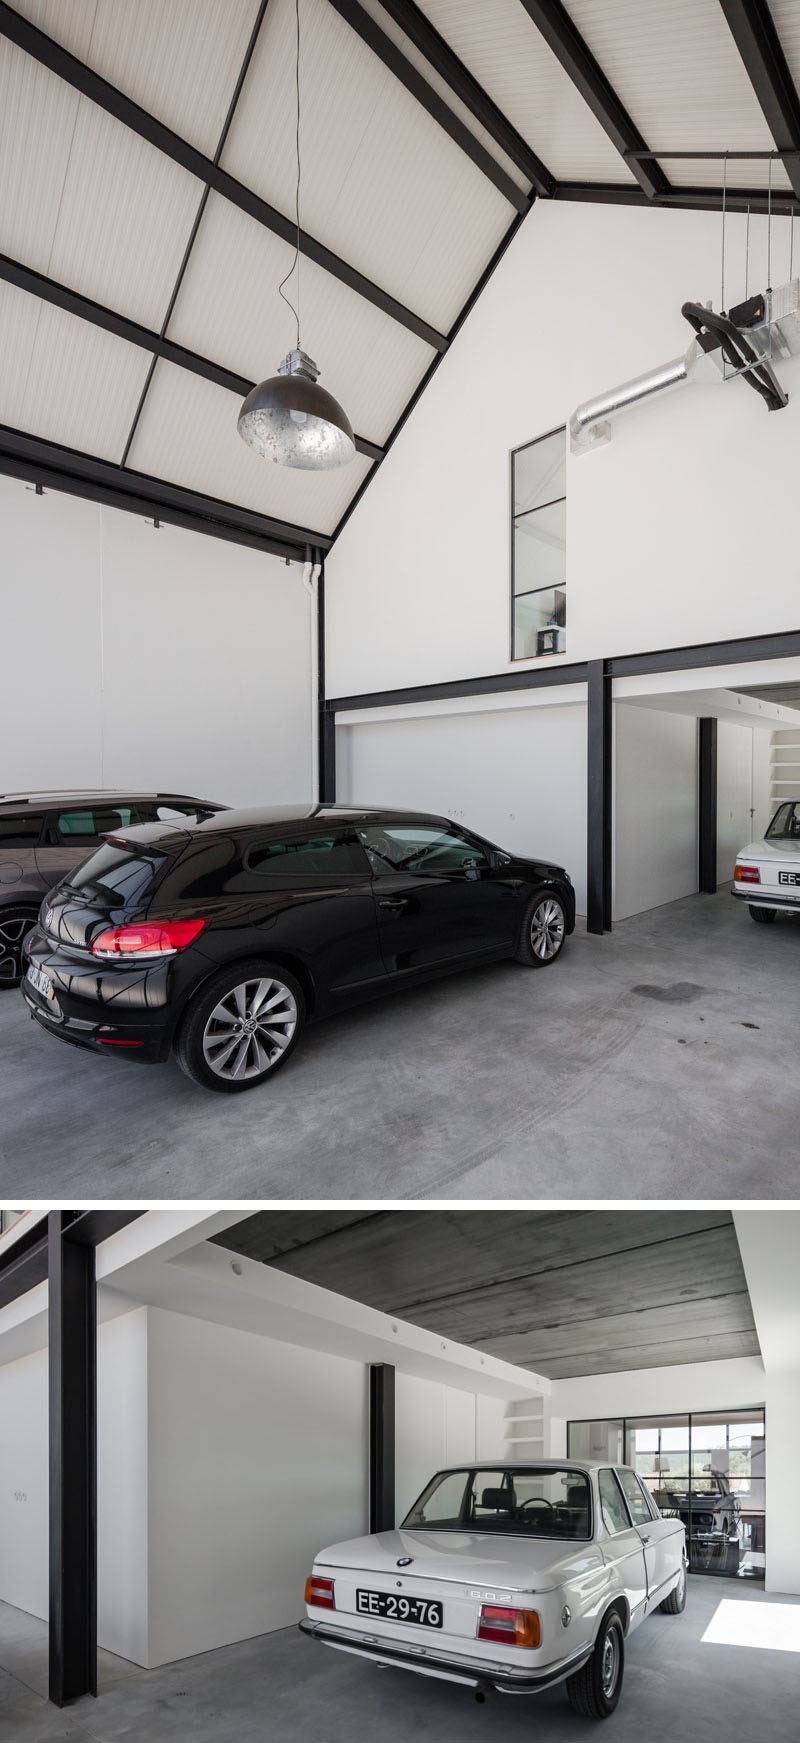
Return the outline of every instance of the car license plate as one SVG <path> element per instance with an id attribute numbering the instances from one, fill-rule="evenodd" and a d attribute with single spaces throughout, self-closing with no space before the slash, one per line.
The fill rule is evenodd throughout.
<path id="1" fill-rule="evenodd" d="M 779 883 L 786 884 L 796 885 L 800 884 L 800 873 L 781 871 L 779 874 Z"/>
<path id="2" fill-rule="evenodd" d="M 32 962 L 27 969 L 27 978 L 35 989 L 48 1001 L 54 1000 L 55 990 L 53 982 L 49 975 Z"/>
<path id="3" fill-rule="evenodd" d="M 442 1602 L 368 1590 L 358 1589 L 356 1593 L 356 1608 L 359 1614 L 438 1628 L 442 1627 Z"/>

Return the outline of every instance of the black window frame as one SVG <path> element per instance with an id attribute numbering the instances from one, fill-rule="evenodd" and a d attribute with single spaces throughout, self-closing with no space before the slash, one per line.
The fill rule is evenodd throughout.
<path id="1" fill-rule="evenodd" d="M 530 654 L 517 654 L 515 650 L 515 605 L 517 599 L 538 592 L 549 592 L 552 588 L 526 589 L 517 595 L 515 584 L 515 464 L 517 455 L 563 432 L 565 443 L 565 460 L 567 448 L 567 423 L 558 425 L 510 450 L 509 461 L 510 487 L 510 664 L 521 664 L 554 657 L 554 653 Z M 545 503 L 537 504 L 535 509 L 527 512 L 534 512 L 567 500 L 566 480 L 564 497 L 557 497 Z M 566 636 L 565 647 L 557 652 L 566 655 Z M 566 577 L 564 587 L 566 597 Z"/>

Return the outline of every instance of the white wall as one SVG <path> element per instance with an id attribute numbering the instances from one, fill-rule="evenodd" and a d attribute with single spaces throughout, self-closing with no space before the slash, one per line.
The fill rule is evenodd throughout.
<path id="1" fill-rule="evenodd" d="M 504 1456 L 504 1419 L 506 1407 L 502 1399 L 463 1391 L 457 1388 L 426 1380 L 397 1370 L 395 1382 L 396 1450 L 396 1519 L 401 1520 L 436 1470 L 464 1461 Z"/>
<path id="2" fill-rule="evenodd" d="M 401 805 L 448 815 L 509 849 L 564 864 L 575 884 L 578 912 L 586 912 L 586 718 L 584 705 L 576 704 L 478 710 L 374 721 L 337 729 L 337 778 L 339 798 L 354 801 Z"/>
<path id="3" fill-rule="evenodd" d="M 797 1480 L 798 1454 L 800 1447 L 800 1369 L 769 1375 L 766 1402 L 767 1590 L 800 1594 L 800 1518 L 797 1510 L 785 1507 L 785 1498 Z"/>
<path id="4" fill-rule="evenodd" d="M 294 1623 L 302 1613 L 304 1584 L 316 1549 L 366 1530 L 367 1380 L 365 1365 L 153 1308 L 149 1312 L 149 1665 L 155 1665 Z"/>
<path id="5" fill-rule="evenodd" d="M 139 1664 L 148 1663 L 147 1601 L 148 1595 L 148 1310 L 142 1307 L 98 1326 L 97 1373 L 98 1403 L 97 1458 L 98 1640 L 101 1646 Z"/>
<path id="6" fill-rule="evenodd" d="M 509 450 L 563 423 L 580 402 L 684 351 L 693 335 L 679 311 L 687 297 L 720 299 L 720 219 L 714 214 L 537 201 L 328 559 L 328 694 L 339 695 L 502 671 L 509 663 Z M 773 417 L 742 382 L 684 387 L 619 418 L 610 445 L 568 461 L 567 510 L 568 660 L 783 630 L 799 625 L 794 566 L 786 557 L 795 547 L 795 458 L 800 427 L 800 360 L 777 367 L 791 402 Z M 728 299 L 744 295 L 745 215 L 728 215 L 726 242 Z M 750 288 L 765 273 L 765 220 L 753 217 L 750 229 Z M 772 224 L 773 281 L 788 275 L 788 218 Z"/>
<path id="7" fill-rule="evenodd" d="M 48 1611 L 48 1399 L 47 1350 L 41 1350 L 0 1366 L 0 1599 L 34 1615 L 45 1618 Z"/>
<path id="8" fill-rule="evenodd" d="M 305 799 L 311 794 L 310 600 L 302 585 L 301 566 L 223 540 L 165 525 L 157 529 L 136 516 L 49 491 L 40 496 L 20 481 L 0 477 L 0 571 L 5 599 L 0 717 L 0 791 L 73 786 L 137 786 L 181 791 L 238 803 Z"/>
<path id="9" fill-rule="evenodd" d="M 731 881 L 736 855 L 748 842 L 763 834 L 771 814 L 770 795 L 771 772 L 770 767 L 771 733 L 763 729 L 754 729 L 720 721 L 718 728 L 717 768 L 718 774 L 717 847 L 717 878 L 719 883 Z"/>
<path id="10" fill-rule="evenodd" d="M 694 717 L 617 702 L 614 711 L 615 758 L 614 919 L 622 919 L 693 893 L 698 887 L 697 830 L 697 721 Z"/>

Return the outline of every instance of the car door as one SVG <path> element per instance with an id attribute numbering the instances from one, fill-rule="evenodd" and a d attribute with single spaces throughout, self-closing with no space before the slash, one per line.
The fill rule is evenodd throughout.
<path id="1" fill-rule="evenodd" d="M 649 1598 L 653 1598 L 680 1567 L 683 1544 L 683 1533 L 674 1519 L 666 1519 L 659 1514 L 635 1472 L 630 1467 L 617 1467 L 616 1474 L 624 1494 L 633 1524 L 638 1533 L 644 1549 Z"/>
<path id="2" fill-rule="evenodd" d="M 133 803 L 88 803 L 67 805 L 62 809 L 52 809 L 47 814 L 40 844 L 36 848 L 37 867 L 48 890 L 61 881 L 97 847 L 102 836 L 127 827 L 138 821 Z"/>
<path id="3" fill-rule="evenodd" d="M 602 1541 L 602 1550 L 605 1560 L 613 1565 L 618 1578 L 619 1588 L 628 1597 L 632 1619 L 639 1619 L 647 1601 L 648 1585 L 644 1546 L 639 1532 L 633 1524 L 624 1495 L 614 1470 L 609 1467 L 598 1471 L 598 1494 L 605 1532 Z"/>
<path id="4" fill-rule="evenodd" d="M 243 855 L 240 871 L 226 880 L 225 897 L 240 893 L 251 924 L 261 924 L 265 927 L 264 948 L 292 950 L 308 963 L 317 981 L 336 997 L 387 980 L 380 951 L 373 883 L 369 862 L 352 826 L 327 828 L 323 825 L 313 837 L 289 831 L 280 837 L 253 838 Z"/>
<path id="5" fill-rule="evenodd" d="M 355 826 L 373 871 L 381 949 L 385 967 L 390 975 L 410 974 L 467 958 L 502 954 L 512 950 L 518 924 L 519 882 L 481 840 L 444 823 L 397 821 Z"/>

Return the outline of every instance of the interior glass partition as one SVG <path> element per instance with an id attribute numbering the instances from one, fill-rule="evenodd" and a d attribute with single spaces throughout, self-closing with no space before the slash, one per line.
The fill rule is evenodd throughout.
<path id="1" fill-rule="evenodd" d="M 732 1411 L 568 1423 L 568 1457 L 575 1458 L 621 1460 L 636 1470 L 664 1514 L 679 1516 L 685 1524 L 691 1571 L 733 1578 L 763 1580 L 765 1562 L 765 1418 L 762 1406 Z"/>

